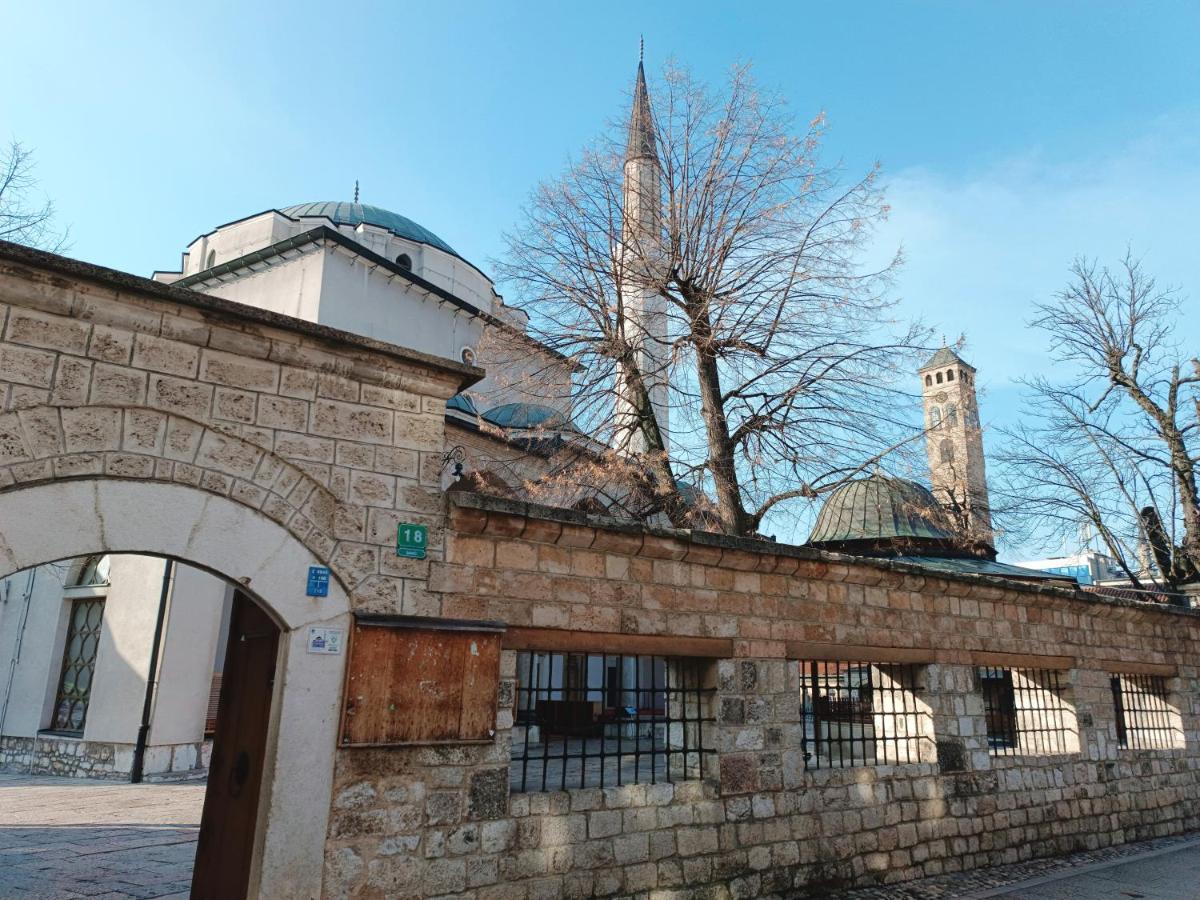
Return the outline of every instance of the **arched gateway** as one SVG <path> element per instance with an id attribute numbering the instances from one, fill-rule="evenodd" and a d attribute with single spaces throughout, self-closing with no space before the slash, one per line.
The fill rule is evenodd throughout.
<path id="1" fill-rule="evenodd" d="M 394 545 L 399 521 L 431 525 L 431 544 L 440 546 L 438 488 L 445 400 L 479 377 L 477 370 L 307 323 L 0 242 L 0 578 L 48 562 L 98 553 L 136 553 L 174 558 L 234 582 L 250 624 L 271 637 L 268 655 L 241 661 L 265 674 L 261 709 L 270 709 L 260 739 L 261 772 L 255 772 L 254 753 L 236 753 L 225 761 L 222 784 L 262 781 L 241 847 L 253 846 L 245 861 L 202 826 L 196 883 L 218 891 L 210 874 L 246 864 L 250 896 L 319 896 L 345 657 L 308 652 L 309 628 L 349 628 L 351 609 L 396 614 L 409 611 L 421 593 L 405 583 L 422 572 L 384 550 Z M 306 576 L 313 565 L 331 570 L 327 596 L 307 597 Z M 220 803 L 210 781 L 205 820 Z"/>

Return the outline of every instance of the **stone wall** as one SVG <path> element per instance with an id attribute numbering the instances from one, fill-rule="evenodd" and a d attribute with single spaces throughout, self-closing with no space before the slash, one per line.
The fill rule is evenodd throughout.
<path id="1" fill-rule="evenodd" d="M 344 657 L 305 653 L 309 626 L 349 628 L 351 610 L 393 614 L 435 614 L 438 606 L 427 590 L 430 563 L 443 557 L 445 516 L 440 487 L 446 399 L 483 377 L 480 370 L 364 337 L 0 241 L 0 571 L 0 577 L 51 560 L 99 552 L 141 552 L 177 558 L 242 583 L 284 628 L 249 894 L 264 897 L 319 896 L 329 816 Z M 429 559 L 399 560 L 393 550 L 400 521 L 429 525 Z M 328 597 L 305 597 L 305 575 L 314 564 L 331 567 Z"/>
<path id="2" fill-rule="evenodd" d="M 49 734 L 33 737 L 0 736 L 0 773 L 49 775 L 129 781 L 135 745 L 102 741 L 86 741 L 78 738 Z M 156 745 L 148 748 L 143 773 L 147 781 L 204 775 L 211 757 L 211 741 L 168 745 Z"/>
<path id="3" fill-rule="evenodd" d="M 321 326 L 5 244 L 0 261 L 0 489 L 66 478 L 120 478 L 181 484 L 226 496 L 280 523 L 329 564 L 359 607 L 382 612 L 426 613 L 425 565 L 405 563 L 380 550 L 394 545 L 399 521 L 428 523 L 432 551 L 441 554 L 440 476 L 446 399 L 481 375 L 478 370 Z"/>
<path id="4" fill-rule="evenodd" d="M 445 561 L 432 566 L 429 610 L 444 617 L 505 621 L 508 645 L 594 648 L 596 640 L 632 652 L 669 653 L 688 638 L 722 642 L 708 738 L 716 754 L 704 780 L 550 792 L 509 793 L 507 777 L 516 652 L 504 651 L 497 740 L 489 745 L 340 751 L 324 887 L 328 896 L 452 895 L 482 899 L 568 896 L 739 897 L 818 894 L 835 886 L 888 882 L 1200 829 L 1200 616 L 1193 612 L 976 577 L 938 578 L 911 567 L 854 560 L 768 544 L 641 529 L 558 511 L 467 495 L 453 497 Z M 916 764 L 810 769 L 802 756 L 799 658 L 908 661 L 920 670 L 919 696 L 929 725 Z M 1065 669 L 1066 697 L 1078 715 L 1078 754 L 1003 757 L 990 754 L 976 669 L 981 664 Z M 1118 750 L 1108 677 L 1111 672 L 1166 672 L 1187 743 L 1176 750 Z"/>

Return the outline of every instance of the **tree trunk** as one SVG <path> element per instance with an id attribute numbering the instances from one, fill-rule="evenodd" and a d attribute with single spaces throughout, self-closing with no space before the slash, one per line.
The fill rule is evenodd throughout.
<path id="1" fill-rule="evenodd" d="M 693 315 L 693 345 L 696 351 L 697 376 L 707 440 L 709 468 L 713 479 L 719 517 L 724 533 L 744 537 L 751 528 L 749 517 L 744 508 L 736 468 L 736 456 L 723 404 L 718 362 L 712 351 L 712 332 L 707 312 L 702 310 Z"/>
<path id="2" fill-rule="evenodd" d="M 1143 389 L 1134 376 L 1127 373 L 1117 363 L 1110 363 L 1110 378 L 1114 384 L 1124 389 L 1149 418 L 1167 447 L 1170 458 L 1170 465 L 1180 500 L 1184 532 L 1180 547 L 1172 549 L 1171 573 L 1163 571 L 1163 576 L 1176 583 L 1194 581 L 1200 576 L 1200 495 L 1198 491 L 1194 465 L 1188 452 L 1185 440 L 1176 420 L 1177 401 L 1180 375 L 1178 365 L 1172 371 L 1167 410 L 1161 408 Z"/>

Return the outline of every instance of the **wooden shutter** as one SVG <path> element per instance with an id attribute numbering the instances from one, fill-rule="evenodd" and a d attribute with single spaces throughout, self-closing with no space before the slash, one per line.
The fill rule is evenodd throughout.
<path id="1" fill-rule="evenodd" d="M 499 680 L 500 637 L 504 627 L 493 623 L 436 620 L 419 617 L 364 616 L 356 619 L 350 642 L 341 738 L 342 746 L 382 746 L 466 742 L 490 742 L 494 736 Z"/>

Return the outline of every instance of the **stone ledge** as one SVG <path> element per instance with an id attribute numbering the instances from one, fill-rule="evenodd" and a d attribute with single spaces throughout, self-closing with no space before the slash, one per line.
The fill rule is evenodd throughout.
<path id="1" fill-rule="evenodd" d="M 29 268 L 96 283 L 113 290 L 136 293 L 197 309 L 204 312 L 272 327 L 335 344 L 371 351 L 411 365 L 455 375 L 461 379 L 460 390 L 478 382 L 485 375 L 482 369 L 338 329 L 179 287 L 158 282 L 138 276 L 0 240 L 0 262 L 5 264 L 6 273 L 34 282 L 39 279 Z"/>
<path id="2" fill-rule="evenodd" d="M 719 559 L 705 553 L 705 563 L 723 568 L 769 572 L 777 570 L 785 558 L 827 567 L 825 577 L 833 582 L 847 580 L 854 569 L 854 581 L 878 583 L 878 571 L 992 590 L 1041 595 L 1079 602 L 1095 609 L 1134 609 L 1200 620 L 1200 610 L 1095 594 L 1076 588 L 1047 584 L 1034 584 L 1000 577 L 933 571 L 914 564 L 885 559 L 853 556 L 760 539 L 742 538 L 716 533 L 658 527 L 607 516 L 591 515 L 577 511 L 476 493 L 455 491 L 445 494 L 451 514 L 466 510 L 472 515 L 463 532 L 517 539 L 533 529 L 539 537 L 545 530 L 530 528 L 535 523 L 556 523 L 563 529 L 557 541 L 538 542 L 567 543 L 574 547 L 594 547 L 598 535 L 615 533 L 627 538 L 641 537 L 640 549 L 622 550 L 631 554 L 686 560 L 696 547 L 720 551 Z M 563 540 L 569 526 L 570 541 Z M 590 530 L 591 538 L 582 536 Z"/>

